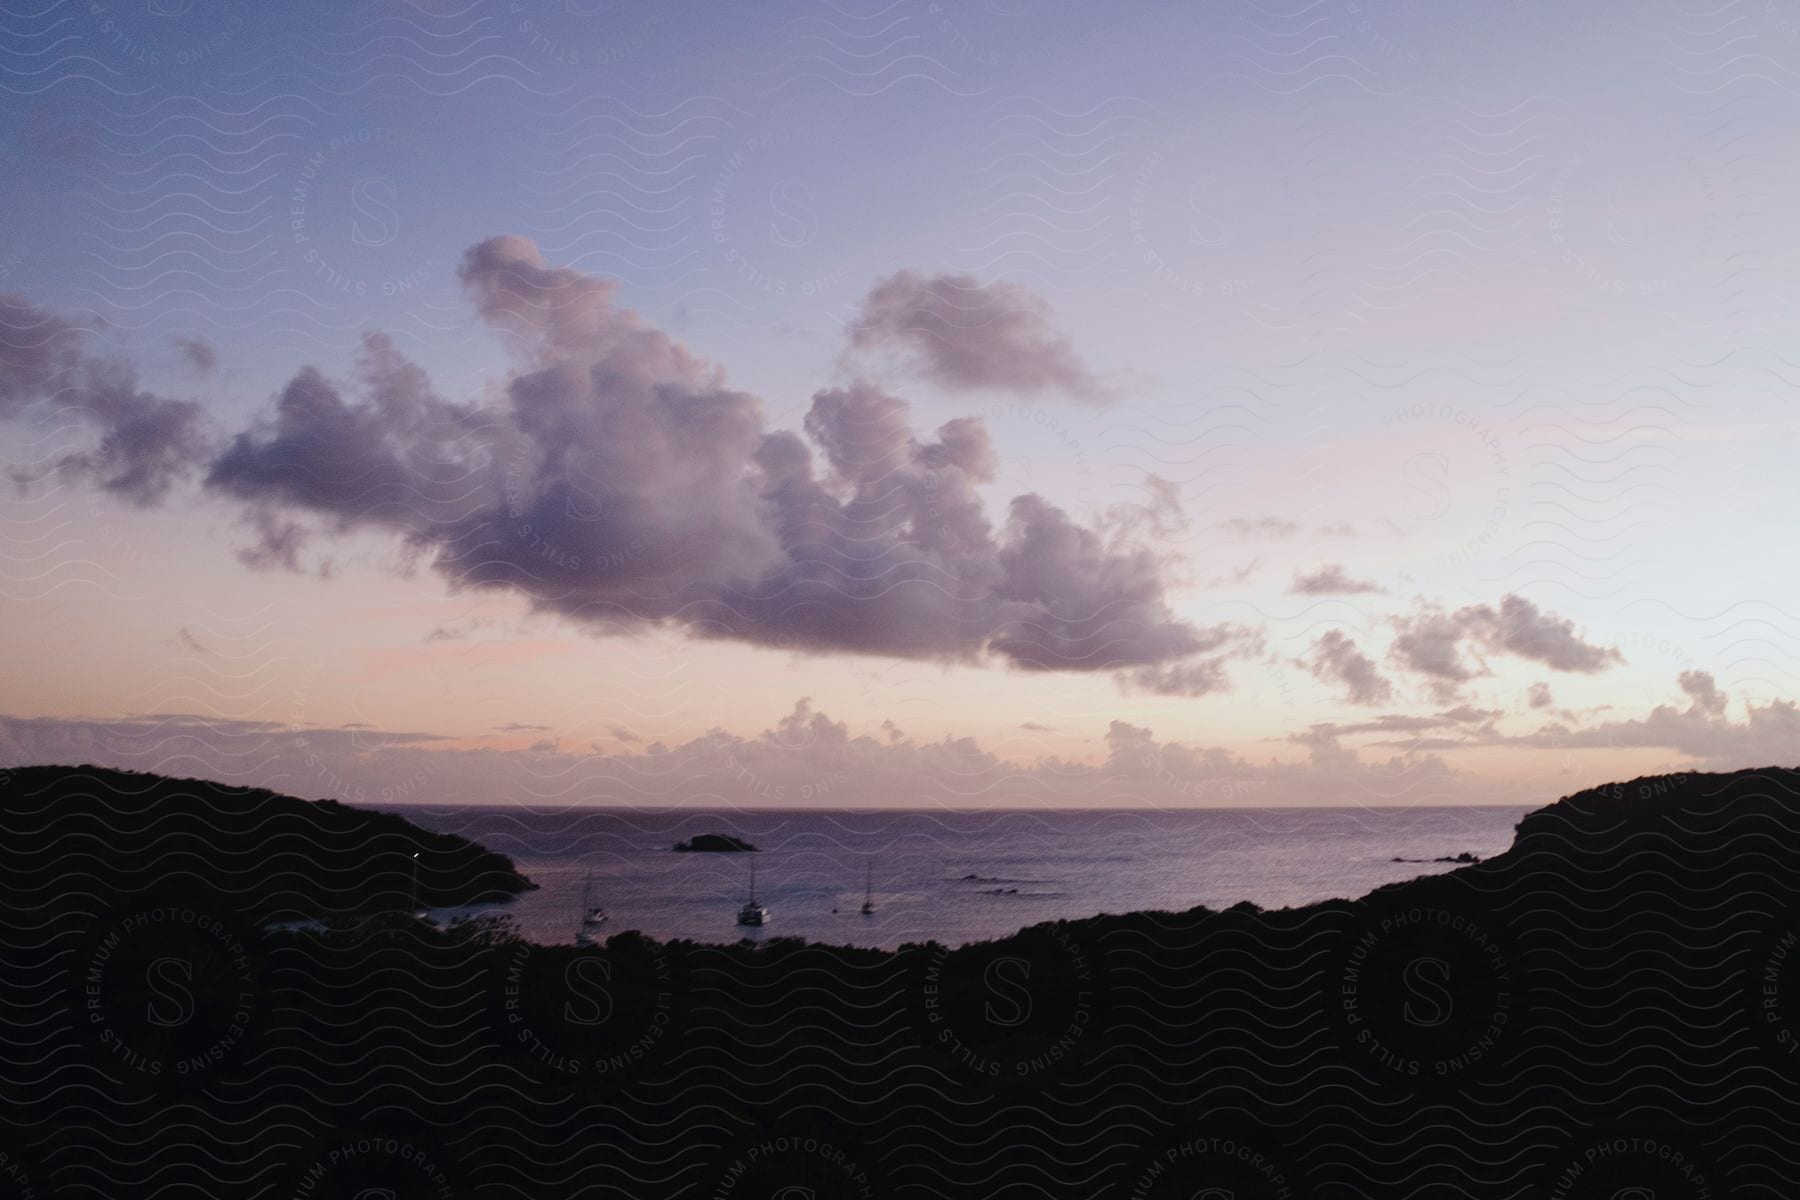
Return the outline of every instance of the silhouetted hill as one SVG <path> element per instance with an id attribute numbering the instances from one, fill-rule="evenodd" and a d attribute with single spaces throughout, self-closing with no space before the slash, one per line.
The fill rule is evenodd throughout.
<path id="1" fill-rule="evenodd" d="M 911 945 L 894 952 L 798 943 L 662 944 L 626 931 L 599 948 L 532 945 L 487 922 L 437 930 L 397 913 L 321 931 L 269 933 L 221 944 L 164 917 L 154 952 L 123 953 L 130 916 L 46 931 L 28 911 L 7 934 L 9 1035 L 0 1047 L 13 1154 L 48 1193 L 149 1195 L 187 1185 L 214 1195 L 355 1196 L 375 1187 L 435 1196 L 899 1196 L 1589 1198 L 1793 1196 L 1800 1129 L 1800 772 L 1773 770 L 1637 780 L 1574 794 L 1523 819 L 1512 849 L 1477 865 L 1299 909 L 1126 913 L 1042 925 L 978 946 Z"/>
<path id="2" fill-rule="evenodd" d="M 428 831 L 396 815 L 354 808 L 332 800 L 305 801 L 270 791 L 96 767 L 39 766 L 9 769 L 0 796 L 0 899 L 15 911 L 44 912 L 46 907 L 91 909 L 146 897 L 221 905 L 245 922 L 330 918 L 379 911 L 409 911 L 416 905 L 441 906 L 505 899 L 534 886 L 505 858 L 456 835 Z"/>

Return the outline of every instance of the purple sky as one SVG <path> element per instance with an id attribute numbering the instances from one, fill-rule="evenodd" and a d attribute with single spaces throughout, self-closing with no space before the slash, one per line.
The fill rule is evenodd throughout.
<path id="1" fill-rule="evenodd" d="M 0 422 L 4 443 L 0 763 L 84 760 L 264 782 L 306 795 L 633 804 L 1345 804 L 1545 801 L 1581 785 L 1650 771 L 1794 761 L 1793 405 L 1800 18 L 1779 6 L 1319 3 L 1095 6 L 1025 0 L 729 7 L 608 0 L 431 0 L 279 5 L 61 1 L 9 17 L 0 62 Z"/>

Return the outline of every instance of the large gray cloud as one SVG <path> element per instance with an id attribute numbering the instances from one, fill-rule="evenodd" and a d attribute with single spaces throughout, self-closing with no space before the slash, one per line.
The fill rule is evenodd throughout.
<path id="1" fill-rule="evenodd" d="M 1081 403 L 1104 404 L 1115 398 L 1051 323 L 1048 306 L 1038 297 L 1013 283 L 983 283 L 968 275 L 943 274 L 926 276 L 908 269 L 883 280 L 871 290 L 850 330 L 850 345 L 857 350 L 894 353 L 930 382 L 952 390 L 995 389 L 1027 396 L 1058 392 Z"/>
<path id="2" fill-rule="evenodd" d="M 253 503 L 260 537 L 252 562 L 294 565 L 306 532 L 284 514 L 297 509 L 323 518 L 327 528 L 342 532 L 361 525 L 395 527 L 424 542 L 434 541 L 437 530 L 470 516 L 492 501 L 491 463 L 506 441 L 506 429 L 496 415 L 439 400 L 419 370 L 405 361 L 384 337 L 366 336 L 356 367 L 355 386 L 361 398 L 346 400 L 340 388 L 312 367 L 302 369 L 279 393 L 273 414 L 235 438 L 211 464 L 207 486 Z"/>
<path id="3" fill-rule="evenodd" d="M 127 364 L 92 353 L 86 344 L 92 332 L 78 322 L 39 308 L 16 294 L 0 295 L 0 420 L 33 419 L 52 427 L 74 423 L 92 440 L 88 448 L 15 469 L 14 478 L 23 483 L 54 475 L 93 482 L 106 491 L 136 505 L 154 504 L 204 460 L 208 450 L 201 408 L 195 402 L 169 399 L 140 390 L 135 374 Z"/>
<path id="4" fill-rule="evenodd" d="M 499 236 L 468 251 L 460 275 L 483 318 L 503 332 L 523 362 L 498 406 L 459 405 L 438 398 L 421 372 L 381 339 L 370 340 L 349 391 L 306 368 L 282 392 L 270 419 L 236 439 L 213 465 L 208 484 L 247 503 L 262 536 L 252 561 L 292 564 L 303 534 L 371 527 L 397 531 L 455 586 L 513 588 L 541 607 L 603 630 L 677 624 L 694 634 L 813 651 L 972 661 L 994 656 L 1032 671 L 1138 671 L 1137 684 L 1186 695 L 1224 686 L 1217 662 L 1243 631 L 1197 627 L 1174 616 L 1166 602 L 1162 558 L 1124 530 L 1086 527 L 1037 494 L 1013 497 L 1001 522 L 991 520 L 976 488 L 995 479 L 995 456 L 979 419 L 949 420 L 927 439 L 913 433 L 906 403 L 863 381 L 815 393 L 800 432 L 767 430 L 756 398 L 727 386 L 722 372 L 616 303 L 612 284 L 545 263 L 529 240 Z"/>

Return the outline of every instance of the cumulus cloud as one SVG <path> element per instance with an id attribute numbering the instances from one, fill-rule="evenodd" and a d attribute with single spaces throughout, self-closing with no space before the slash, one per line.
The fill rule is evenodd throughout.
<path id="1" fill-rule="evenodd" d="M 1468 606 L 1449 613 L 1431 609 L 1396 621 L 1398 633 L 1391 648 L 1392 657 L 1405 669 L 1423 677 L 1439 698 L 1454 696 L 1463 684 L 1488 672 L 1484 654 L 1506 654 L 1540 663 L 1556 671 L 1594 674 L 1624 661 L 1617 647 L 1602 647 L 1586 641 L 1576 633 L 1573 622 L 1542 610 L 1520 596 L 1503 596 L 1498 609 L 1488 605 Z"/>
<path id="2" fill-rule="evenodd" d="M 200 406 L 192 402 L 163 398 L 139 389 L 134 371 L 127 364 L 91 353 L 86 344 L 92 332 L 76 321 L 37 307 L 16 294 L 0 295 L 0 420 L 34 419 L 53 426 L 67 424 L 79 427 L 92 440 L 88 448 L 15 470 L 14 479 L 24 485 L 52 475 L 90 482 L 133 505 L 148 506 L 159 501 L 203 460 L 208 450 Z"/>
<path id="3" fill-rule="evenodd" d="M 1328 564 L 1309 574 L 1297 572 L 1289 589 L 1291 593 L 1307 595 L 1340 595 L 1377 593 L 1383 590 L 1378 584 L 1350 577 L 1344 566 L 1337 564 Z"/>
<path id="4" fill-rule="evenodd" d="M 231 783 L 271 786 L 306 797 L 334 796 L 354 803 L 388 801 L 568 804 L 570 796 L 597 796 L 664 807 L 673 794 L 700 808 L 751 806 L 940 805 L 961 809 L 1231 804 L 1388 803 L 1398 794 L 1419 803 L 1423 784 L 1432 796 L 1449 797 L 1443 764 L 1407 751 L 1368 761 L 1349 748 L 1310 748 L 1305 759 L 1255 762 L 1226 749 L 1160 739 L 1150 729 L 1117 720 L 1108 727 L 1099 761 L 1073 761 L 1048 754 L 1017 760 L 999 757 L 968 736 L 919 741 L 885 722 L 877 732 L 860 733 L 801 701 L 770 728 L 745 735 L 714 729 L 669 745 L 660 742 L 607 750 L 544 739 L 525 748 L 464 745 L 423 734 L 391 734 L 340 727 L 297 730 L 271 722 L 211 720 L 195 717 L 136 717 L 111 720 L 0 717 L 0 766 L 47 762 L 84 763 L 212 777 Z"/>
<path id="5" fill-rule="evenodd" d="M 1678 675 L 1678 685 L 1684 693 L 1690 697 L 1695 714 L 1714 718 L 1723 717 L 1727 711 L 1728 698 L 1717 686 L 1712 676 L 1708 673 L 1690 669 Z"/>
<path id="6" fill-rule="evenodd" d="M 1546 682 L 1536 682 L 1528 690 L 1528 702 L 1531 708 L 1538 709 L 1548 707 L 1554 702 L 1551 688 Z"/>
<path id="7" fill-rule="evenodd" d="M 930 382 L 951 390 L 995 389 L 1026 396 L 1057 392 L 1084 404 L 1108 404 L 1114 397 L 1076 353 L 1067 337 L 1054 329 L 1047 304 L 1017 284 L 983 283 L 968 275 L 943 274 L 928 276 L 906 269 L 875 285 L 848 331 L 853 350 L 893 353 Z"/>
<path id="8" fill-rule="evenodd" d="M 1360 705 L 1375 705 L 1385 703 L 1392 699 L 1394 692 L 1392 684 L 1381 675 L 1375 663 L 1359 651 L 1353 639 L 1339 631 L 1332 629 L 1313 642 L 1310 656 L 1302 662 L 1320 682 L 1342 686 L 1347 701 Z"/>
<path id="9" fill-rule="evenodd" d="M 1390 656 L 1406 670 L 1422 676 L 1435 695 L 1445 698 L 1455 695 L 1463 684 L 1477 676 L 1478 670 L 1466 662 L 1461 651 L 1461 643 L 1470 632 L 1460 617 L 1439 612 L 1429 612 L 1398 620 L 1399 631 L 1390 648 Z"/>
<path id="10" fill-rule="evenodd" d="M 1515 595 L 1504 596 L 1497 614 L 1483 607 L 1473 611 L 1477 630 L 1496 648 L 1526 659 L 1540 662 L 1557 671 L 1596 674 L 1624 661 L 1617 647 L 1602 647 L 1586 642 L 1576 634 L 1573 621 L 1541 611 L 1529 601 Z"/>
<path id="11" fill-rule="evenodd" d="M 522 361 L 498 406 L 463 405 L 438 398 L 423 374 L 382 338 L 367 339 L 354 379 L 344 387 L 307 367 L 283 389 L 269 418 L 235 439 L 212 466 L 207 484 L 244 502 L 259 539 L 246 558 L 260 565 L 293 565 L 307 537 L 368 527 L 396 532 L 456 588 L 507 588 L 599 632 L 676 625 L 692 634 L 799 650 L 975 662 L 994 657 L 1028 671 L 1131 671 L 1130 682 L 1180 695 L 1222 688 L 1221 659 L 1247 631 L 1192 626 L 1168 609 L 1163 558 L 1139 541 L 1141 521 L 1085 526 L 1037 494 L 1015 496 L 996 523 L 976 488 L 995 479 L 995 456 L 981 420 L 951 419 L 926 438 L 913 432 L 907 403 L 864 381 L 815 393 L 800 432 L 766 429 L 758 400 L 727 385 L 722 372 L 615 302 L 613 284 L 545 263 L 529 240 L 499 236 L 468 251 L 460 275 L 480 314 L 504 335 Z"/>
<path id="12" fill-rule="evenodd" d="M 1530 734 L 1503 740 L 1506 744 L 1545 749 L 1661 749 L 1671 751 L 1721 770 L 1773 764 L 1793 765 L 1800 757 L 1800 707 L 1790 700 L 1774 700 L 1764 705 L 1744 703 L 1742 720 L 1732 720 L 1728 697 L 1706 671 L 1684 671 L 1676 683 L 1689 702 L 1684 707 L 1673 704 L 1656 705 L 1646 716 L 1576 727 L 1556 722 Z"/>
<path id="13" fill-rule="evenodd" d="M 291 519 L 295 510 L 323 517 L 328 528 L 343 532 L 359 526 L 391 527 L 428 541 L 434 531 L 478 512 L 493 481 L 477 476 L 478 460 L 490 461 L 494 446 L 482 440 L 495 429 L 496 420 L 474 408 L 446 403 L 434 395 L 420 370 L 404 360 L 385 337 L 367 335 L 357 362 L 355 386 L 360 398 L 349 399 L 315 368 L 304 368 L 280 391 L 273 413 L 251 430 L 238 434 L 210 466 L 207 486 L 252 503 L 258 514 L 259 564 L 293 565 L 307 531 Z"/>

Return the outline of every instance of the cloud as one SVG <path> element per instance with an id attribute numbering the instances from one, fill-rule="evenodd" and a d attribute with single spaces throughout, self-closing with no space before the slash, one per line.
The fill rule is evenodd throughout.
<path id="1" fill-rule="evenodd" d="M 1472 726 L 1481 731 L 1491 730 L 1502 714 L 1499 710 L 1488 710 L 1462 705 L 1433 714 L 1422 715 L 1400 714 L 1382 714 L 1363 721 L 1347 723 L 1331 722 L 1316 723 L 1295 737 L 1301 739 L 1336 738 L 1375 735 L 1391 737 L 1422 734 L 1431 731 L 1450 729 L 1468 730 Z M 1416 738 L 1399 744 L 1415 744 Z"/>
<path id="2" fill-rule="evenodd" d="M 1287 539 L 1307 532 L 1307 527 L 1296 521 L 1274 516 L 1255 518 L 1232 518 L 1217 523 L 1220 529 L 1234 536 L 1262 540 Z M 1310 533 L 1315 537 L 1329 539 L 1357 537 L 1356 528 L 1344 522 L 1336 522 L 1314 527 Z"/>
<path id="3" fill-rule="evenodd" d="M 1554 703 L 1550 686 L 1544 682 L 1538 682 L 1531 685 L 1528 691 L 1528 701 L 1531 708 L 1538 709 L 1548 707 Z"/>
<path id="4" fill-rule="evenodd" d="M 51 475 L 92 482 L 110 494 L 140 507 L 157 503 L 207 456 L 208 447 L 199 404 L 160 397 L 139 389 L 134 371 L 125 363 L 96 356 L 85 347 L 91 332 L 80 323 L 36 307 L 16 294 L 0 295 L 0 420 L 31 419 L 80 427 L 92 436 L 92 446 L 13 473 L 17 483 L 29 484 Z"/>
<path id="5" fill-rule="evenodd" d="M 1354 641 L 1340 631 L 1333 630 L 1326 633 L 1313 643 L 1311 657 L 1303 663 L 1320 682 L 1342 685 L 1345 698 L 1355 705 L 1375 705 L 1385 703 L 1392 699 L 1394 691 L 1391 683 L 1381 675 L 1374 662 L 1358 650 Z"/>
<path id="6" fill-rule="evenodd" d="M 496 450 L 489 438 L 495 420 L 474 408 L 446 403 L 434 395 L 420 370 L 403 359 L 385 336 L 366 335 L 355 367 L 360 400 L 349 400 L 314 367 L 302 368 L 278 395 L 274 413 L 254 429 L 238 434 L 211 465 L 206 486 L 252 503 L 258 511 L 259 550 L 251 560 L 257 565 L 292 565 L 308 533 L 286 514 L 296 509 L 321 516 L 338 533 L 362 526 L 396 528 L 423 539 L 481 509 L 490 481 L 477 475 L 479 452 Z"/>
<path id="7" fill-rule="evenodd" d="M 1199 639 L 1188 653 L 1195 656 L 1180 662 L 1150 664 L 1130 673 L 1125 680 L 1131 686 L 1161 694 L 1196 697 L 1230 690 L 1231 684 L 1226 668 L 1229 661 L 1255 656 L 1264 650 L 1264 639 L 1260 633 L 1247 627 L 1222 624 L 1199 631 Z"/>
<path id="8" fill-rule="evenodd" d="M 1707 672 L 1685 671 L 1678 677 L 1677 684 L 1688 700 L 1687 706 L 1657 705 L 1646 716 L 1577 728 L 1557 722 L 1526 735 L 1496 740 L 1502 744 L 1543 749 L 1666 749 L 1691 758 L 1715 769 L 1734 769 L 1772 764 L 1792 765 L 1800 756 L 1800 707 L 1790 700 L 1774 700 L 1761 706 L 1745 702 L 1742 720 L 1733 721 L 1729 714 L 1729 699 Z"/>
<path id="9" fill-rule="evenodd" d="M 1398 620 L 1399 632 L 1390 648 L 1390 656 L 1406 670 L 1423 676 L 1434 694 L 1445 699 L 1455 695 L 1464 683 L 1476 677 L 1478 671 L 1465 662 L 1461 653 L 1461 642 L 1470 633 L 1461 617 L 1440 613 L 1426 613 Z"/>
<path id="10" fill-rule="evenodd" d="M 348 388 L 306 367 L 281 391 L 272 415 L 235 439 L 210 469 L 208 486 L 242 501 L 259 540 L 244 556 L 253 564 L 294 566 L 307 539 L 367 527 L 395 532 L 456 588 L 507 589 L 599 633 L 672 625 L 694 635 L 811 652 L 970 662 L 996 659 L 1028 671 L 1124 671 L 1139 685 L 1190 696 L 1224 687 L 1220 656 L 1254 637 L 1234 627 L 1199 628 L 1174 616 L 1165 600 L 1164 559 L 1138 540 L 1144 520 L 1085 526 L 1037 494 L 1014 496 L 997 525 L 977 489 L 995 479 L 995 457 L 980 419 L 954 418 L 923 439 L 912 430 L 907 403 L 864 381 L 815 393 L 800 432 L 766 429 L 757 399 L 728 387 L 721 372 L 614 302 L 614 286 L 572 270 L 546 266 L 529 240 L 499 236 L 468 251 L 460 275 L 480 314 L 503 334 L 521 361 L 499 406 L 447 403 L 385 338 L 369 337 Z"/>
<path id="11" fill-rule="evenodd" d="M 184 626 L 178 629 L 171 642 L 193 653 L 205 656 L 211 656 L 214 652 L 202 643 Z"/>
<path id="12" fill-rule="evenodd" d="M 1298 534 L 1302 528 L 1298 523 L 1282 518 L 1269 516 L 1260 518 L 1232 518 L 1219 523 L 1220 528 L 1237 536 L 1264 538 L 1285 538 Z"/>
<path id="13" fill-rule="evenodd" d="M 193 337 L 174 337 L 173 342 L 181 356 L 190 368 L 202 374 L 209 374 L 217 367 L 218 355 L 216 348 L 208 341 L 200 336 Z"/>
<path id="14" fill-rule="evenodd" d="M 15 293 L 0 295 L 0 414 L 15 418 L 24 407 L 50 393 L 81 366 L 84 358 L 81 345 L 86 330 L 74 322 L 36 307 Z"/>
<path id="15" fill-rule="evenodd" d="M 1727 711 L 1728 697 L 1718 689 L 1712 676 L 1708 673 L 1690 669 L 1678 675 L 1678 685 L 1691 699 L 1694 712 L 1709 717 L 1723 717 Z"/>
<path id="16" fill-rule="evenodd" d="M 1477 610 L 1478 632 L 1496 648 L 1530 660 L 1541 662 L 1559 672 L 1598 673 L 1624 661 L 1617 647 L 1600 647 L 1584 641 L 1577 635 L 1572 621 L 1543 612 L 1530 602 L 1514 594 L 1503 597 L 1498 614 L 1484 608 Z"/>
<path id="17" fill-rule="evenodd" d="M 1309 595 L 1338 595 L 1376 593 L 1384 591 L 1378 584 L 1349 577 L 1344 566 L 1337 564 L 1327 564 L 1311 574 L 1296 573 L 1290 588 L 1291 593 Z"/>
<path id="18" fill-rule="evenodd" d="M 1617 648 L 1597 646 L 1578 637 L 1572 621 L 1543 611 L 1526 599 L 1510 594 L 1502 598 L 1498 610 L 1488 605 L 1467 606 L 1452 613 L 1430 610 L 1397 620 L 1398 634 L 1389 652 L 1405 669 L 1422 676 L 1439 699 L 1453 697 L 1464 683 L 1489 672 L 1482 654 L 1506 654 L 1537 662 L 1557 671 L 1594 674 L 1624 661 Z M 1465 642 L 1476 661 L 1471 663 L 1465 655 Z"/>
<path id="19" fill-rule="evenodd" d="M 1199 804 L 1427 803 L 1471 796 L 1436 759 L 1405 752 L 1370 761 L 1322 734 L 1303 760 L 1254 762 L 1225 749 L 1157 739 L 1150 729 L 1115 720 L 1106 732 L 1103 760 L 1077 763 L 1048 754 L 1017 761 L 1000 758 L 967 736 L 920 742 L 885 722 L 879 732 L 858 733 L 802 701 L 770 728 L 746 735 L 713 729 L 679 742 L 603 751 L 542 741 L 525 748 L 465 747 L 425 735 L 331 728 L 294 729 L 270 722 L 210 721 L 195 717 L 132 717 L 109 720 L 0 717 L 0 766 L 50 762 L 87 763 L 217 778 L 232 783 L 273 787 L 302 796 L 333 796 L 350 802 L 515 803 L 569 807 L 571 796 L 600 796 L 664 808 L 673 796 L 696 808 L 811 805 L 990 808 L 1189 806 Z"/>
<path id="20" fill-rule="evenodd" d="M 906 269 L 876 284 L 849 330 L 850 346 L 857 351 L 887 351 L 896 354 L 927 380 L 949 390 L 997 389 L 1028 397 L 1055 391 L 1084 404 L 1106 404 L 1114 398 L 1075 352 L 1069 340 L 1052 326 L 1047 304 L 1021 286 L 1004 283 L 983 284 L 971 276 L 947 274 L 927 276 Z"/>

